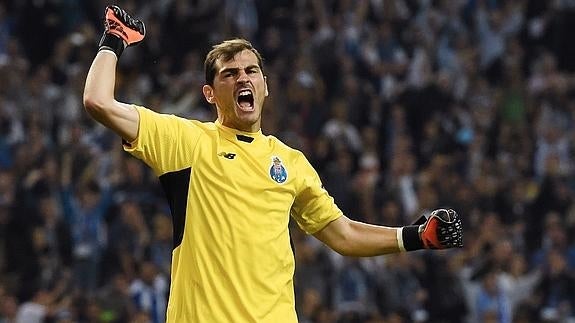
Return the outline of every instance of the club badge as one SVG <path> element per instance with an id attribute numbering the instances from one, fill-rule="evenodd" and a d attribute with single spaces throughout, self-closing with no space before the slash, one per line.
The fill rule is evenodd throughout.
<path id="1" fill-rule="evenodd" d="M 271 165 L 270 170 L 270 177 L 276 182 L 281 184 L 285 182 L 287 180 L 288 174 L 286 168 L 284 167 L 280 158 L 276 156 L 273 156 Z"/>

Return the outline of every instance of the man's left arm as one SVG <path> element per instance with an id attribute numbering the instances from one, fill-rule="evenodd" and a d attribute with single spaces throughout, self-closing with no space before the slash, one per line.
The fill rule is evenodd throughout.
<path id="1" fill-rule="evenodd" d="M 416 224 L 402 227 L 388 227 L 369 224 L 351 220 L 344 215 L 326 225 L 325 227 L 313 235 L 337 252 L 345 256 L 364 257 L 381 255 L 398 252 L 425 249 L 443 249 L 459 247 L 463 246 L 463 233 L 461 220 L 456 212 L 450 209 L 437 209 L 431 213 L 428 218 L 422 218 L 421 222 Z"/>

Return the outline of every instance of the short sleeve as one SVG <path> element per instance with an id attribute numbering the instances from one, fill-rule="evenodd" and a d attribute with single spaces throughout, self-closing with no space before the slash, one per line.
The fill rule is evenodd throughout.
<path id="1" fill-rule="evenodd" d="M 140 106 L 136 106 L 139 116 L 139 123 L 138 134 L 135 140 L 131 142 L 124 142 L 123 146 L 124 150 L 143 161 L 154 170 L 158 176 L 168 172 L 182 169 L 189 166 L 193 162 L 190 158 L 203 131 L 191 121 L 174 115 L 162 114 Z"/>
<path id="2" fill-rule="evenodd" d="M 296 221 L 300 228 L 310 235 L 324 228 L 326 225 L 342 216 L 342 212 L 335 203 L 334 200 L 323 187 L 318 174 L 301 152 L 297 164 L 297 168 L 298 172 L 297 177 L 298 182 L 296 196 L 291 211 L 291 215 Z"/>

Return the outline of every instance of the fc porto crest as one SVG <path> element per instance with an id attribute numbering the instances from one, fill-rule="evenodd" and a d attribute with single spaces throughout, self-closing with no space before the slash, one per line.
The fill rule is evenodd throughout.
<path id="1" fill-rule="evenodd" d="M 270 170 L 270 177 L 276 182 L 280 184 L 284 183 L 287 179 L 288 175 L 286 168 L 284 167 L 280 158 L 276 156 L 273 156 L 271 165 Z"/>

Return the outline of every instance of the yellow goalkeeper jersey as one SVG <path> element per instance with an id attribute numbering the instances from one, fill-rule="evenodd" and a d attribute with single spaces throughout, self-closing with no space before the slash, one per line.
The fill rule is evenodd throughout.
<path id="1" fill-rule="evenodd" d="M 124 144 L 124 149 L 143 161 L 152 168 L 159 178 L 167 197 L 173 218 L 174 230 L 170 293 L 167 311 L 167 322 L 177 323 L 198 322 L 202 323 L 281 322 L 297 322 L 294 297 L 293 278 L 295 265 L 288 227 L 290 214 L 305 232 L 312 234 L 343 214 L 323 188 L 318 175 L 302 153 L 285 145 L 275 137 L 256 133 L 247 133 L 225 127 L 218 122 L 202 122 L 154 112 L 143 107 L 137 107 L 140 118 L 138 137 L 133 142 Z"/>

